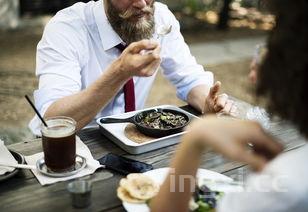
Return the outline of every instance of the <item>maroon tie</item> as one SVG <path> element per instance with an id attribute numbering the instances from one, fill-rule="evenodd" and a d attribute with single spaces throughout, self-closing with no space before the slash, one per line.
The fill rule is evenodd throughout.
<path id="1" fill-rule="evenodd" d="M 125 112 L 135 111 L 135 98 L 134 83 L 133 78 L 130 78 L 125 84 L 123 88 L 124 92 L 125 106 Z M 122 44 L 119 44 L 115 47 L 122 52 L 126 47 L 126 46 Z"/>

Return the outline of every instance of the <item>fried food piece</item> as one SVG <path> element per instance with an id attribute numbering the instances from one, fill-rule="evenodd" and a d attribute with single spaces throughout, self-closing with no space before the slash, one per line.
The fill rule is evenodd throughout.
<path id="1" fill-rule="evenodd" d="M 124 189 L 128 192 L 131 197 L 141 200 L 147 200 L 152 198 L 157 194 L 159 190 L 159 186 L 149 177 L 145 175 L 141 174 L 129 174 L 126 179 L 122 179 L 120 182 L 120 187 Z"/>
<path id="2" fill-rule="evenodd" d="M 122 187 L 118 187 L 117 192 L 117 194 L 118 198 L 122 200 L 123 201 L 131 203 L 144 203 L 145 201 L 146 200 L 142 200 L 132 197 L 129 193 L 129 192 Z"/>

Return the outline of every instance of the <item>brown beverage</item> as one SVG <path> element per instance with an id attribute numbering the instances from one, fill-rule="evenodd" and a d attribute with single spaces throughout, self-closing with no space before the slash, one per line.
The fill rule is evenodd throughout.
<path id="1" fill-rule="evenodd" d="M 62 172 L 69 171 L 73 170 L 75 165 L 76 151 L 76 144 L 75 140 L 76 128 L 76 122 L 72 119 L 68 117 L 64 117 L 55 117 L 46 119 L 46 124 L 47 122 L 48 127 L 42 126 L 41 133 L 42 131 L 42 136 L 43 148 L 45 163 L 49 171 L 58 172 Z"/>

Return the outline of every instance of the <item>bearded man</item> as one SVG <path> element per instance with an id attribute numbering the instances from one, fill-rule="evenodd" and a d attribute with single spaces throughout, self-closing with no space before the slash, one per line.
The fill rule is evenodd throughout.
<path id="1" fill-rule="evenodd" d="M 213 76 L 211 72 L 205 71 L 202 66 L 197 64 L 181 34 L 179 24 L 166 5 L 150 0 L 100 0 L 96 2 L 79 3 L 58 12 L 50 21 L 45 28 L 42 38 L 37 47 L 37 54 L 36 73 L 39 79 L 39 88 L 34 93 L 36 107 L 45 117 L 58 116 L 69 116 L 76 120 L 78 130 L 91 124 L 95 118 L 126 112 L 143 108 L 145 101 L 160 65 L 163 74 L 176 88 L 178 97 L 187 102 L 201 112 L 224 112 L 229 113 L 233 111 L 235 107 L 232 101 L 228 99 L 226 94 L 218 95 L 220 83 L 213 84 Z M 34 134 L 39 135 L 39 119 L 35 116 L 30 123 L 30 127 Z M 171 26 L 171 32 L 163 37 L 157 35 L 157 28 L 161 26 Z"/>

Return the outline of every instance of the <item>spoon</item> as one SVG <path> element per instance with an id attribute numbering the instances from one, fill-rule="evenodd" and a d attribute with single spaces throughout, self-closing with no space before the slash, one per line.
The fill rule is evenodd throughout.
<path id="1" fill-rule="evenodd" d="M 0 166 L 5 167 L 21 168 L 24 169 L 36 169 L 36 166 L 32 165 L 20 164 L 1 164 L 0 162 Z"/>
<path id="2" fill-rule="evenodd" d="M 162 40 L 164 36 L 170 33 L 172 29 L 172 25 L 161 25 L 156 29 L 157 33 L 157 39 L 161 38 Z M 153 50 L 142 50 L 141 53 L 142 55 L 146 54 L 150 54 L 153 53 Z"/>

